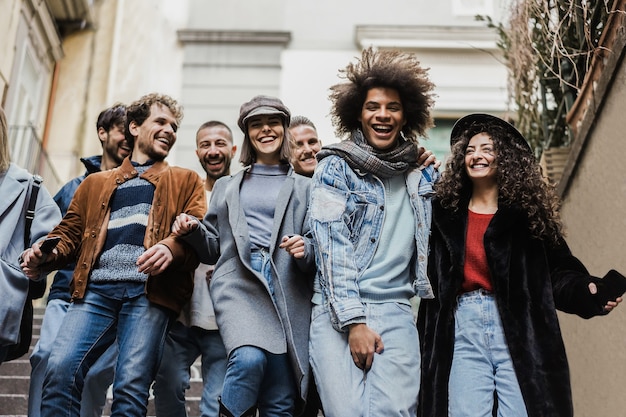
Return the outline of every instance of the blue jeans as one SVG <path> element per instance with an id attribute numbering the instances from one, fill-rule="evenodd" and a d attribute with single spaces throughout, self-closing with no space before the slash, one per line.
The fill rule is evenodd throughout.
<path id="1" fill-rule="evenodd" d="M 80 416 L 80 401 L 85 379 L 90 367 L 116 342 L 119 350 L 113 385 L 113 401 L 111 409 L 111 417 L 142 417 L 146 415 L 150 386 L 156 373 L 161 356 L 166 333 L 171 312 L 149 302 L 145 295 L 117 300 L 102 296 L 92 291 L 88 291 L 82 300 L 78 300 L 70 305 L 55 341 L 55 346 L 50 355 L 44 381 L 41 413 L 43 417 Z"/>
<path id="2" fill-rule="evenodd" d="M 260 417 L 293 417 L 295 410 L 295 402 L 297 394 L 296 386 L 287 354 L 272 354 L 254 346 L 242 346 L 232 351 L 229 357 L 222 395 L 222 404 L 236 416 L 239 416 L 252 407 L 257 404 Z"/>
<path id="3" fill-rule="evenodd" d="M 43 381 L 49 357 L 62 322 L 70 303 L 61 299 L 54 299 L 49 301 L 46 307 L 40 333 L 40 337 L 30 357 L 31 369 L 28 403 L 28 417 L 40 417 Z M 117 345 L 112 345 L 90 369 L 85 379 L 81 401 L 80 412 L 81 417 L 100 417 L 106 401 L 107 390 L 113 381 L 114 372 L 117 355 Z"/>
<path id="4" fill-rule="evenodd" d="M 454 353 L 449 380 L 449 417 L 491 417 L 494 403 L 494 389 L 498 399 L 497 416 L 522 417 L 528 416 L 505 338 L 496 302 L 493 296 L 482 289 L 460 295 L 455 313 L 455 336 Z"/>
<path id="5" fill-rule="evenodd" d="M 221 336 L 217 330 L 206 330 L 196 327 L 187 327 L 177 320 L 172 327 L 167 336 L 160 366 L 153 386 L 156 417 L 187 417 L 185 401 L 185 392 L 190 386 L 190 368 L 197 358 L 201 356 L 203 389 L 200 405 L 201 417 L 217 417 L 219 408 L 218 399 L 220 397 L 226 371 L 227 355 Z"/>
<path id="6" fill-rule="evenodd" d="M 254 405 L 258 406 L 260 417 L 294 416 L 297 393 L 296 383 L 294 380 L 288 354 L 273 354 L 253 346 L 243 346 L 233 350 L 229 356 L 222 394 L 222 404 L 236 416 L 240 416 Z M 261 273 L 266 280 L 273 296 L 273 286 L 270 255 L 266 250 L 251 252 L 251 267 Z"/>
<path id="7" fill-rule="evenodd" d="M 412 307 L 408 304 L 390 302 L 378 304 L 370 303 L 365 305 L 367 325 L 381 336 L 384 346 L 384 352 L 375 355 L 371 369 L 366 373 L 355 365 L 351 356 L 347 332 L 338 332 L 333 328 L 327 306 L 317 304 L 313 307 L 310 334 L 310 359 L 325 416 L 332 417 L 358 416 L 363 417 L 394 416 L 415 416 L 417 411 L 417 400 L 420 387 L 420 353 L 419 338 L 413 317 Z"/>

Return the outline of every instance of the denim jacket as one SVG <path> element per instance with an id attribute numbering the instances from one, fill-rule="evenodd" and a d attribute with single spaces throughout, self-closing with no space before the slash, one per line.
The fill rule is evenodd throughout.
<path id="1" fill-rule="evenodd" d="M 310 218 L 317 265 L 313 303 L 325 305 L 329 310 L 336 330 L 345 331 L 347 325 L 365 321 L 365 309 L 359 291 L 359 279 L 374 257 L 385 217 L 385 192 L 383 182 L 375 175 L 352 170 L 342 158 L 332 155 L 320 161 L 313 178 L 314 182 L 310 206 Z M 428 243 L 431 223 L 431 198 L 434 194 L 433 185 L 440 175 L 430 166 L 422 170 L 415 168 L 405 173 L 406 184 L 415 217 L 415 237 L 417 252 L 413 257 L 414 263 L 411 268 L 415 293 L 422 298 L 434 298 L 433 292 L 427 276 Z"/>

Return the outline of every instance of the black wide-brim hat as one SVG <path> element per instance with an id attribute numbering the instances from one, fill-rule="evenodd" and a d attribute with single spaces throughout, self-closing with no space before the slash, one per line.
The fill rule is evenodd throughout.
<path id="1" fill-rule="evenodd" d="M 513 125 L 498 117 L 484 113 L 473 113 L 459 119 L 454 125 L 451 132 L 450 145 L 453 146 L 460 138 L 464 132 L 472 128 L 472 125 L 496 124 L 506 129 L 517 142 L 525 147 L 530 151 L 532 150 L 529 144 L 523 136 Z M 481 132 L 476 131 L 476 134 Z"/>

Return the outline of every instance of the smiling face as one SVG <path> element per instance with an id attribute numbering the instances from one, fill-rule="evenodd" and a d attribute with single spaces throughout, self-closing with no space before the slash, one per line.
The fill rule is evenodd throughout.
<path id="1" fill-rule="evenodd" d="M 402 128 L 406 122 L 403 108 L 400 96 L 397 90 L 389 88 L 379 87 L 369 89 L 361 111 L 361 115 L 359 119 L 361 123 L 363 133 L 369 145 L 378 150 L 386 150 L 394 148 L 397 144 L 398 139 Z"/>
<path id="2" fill-rule="evenodd" d="M 291 161 L 296 173 L 311 177 L 317 164 L 315 156 L 321 148 L 321 143 L 318 138 L 316 130 L 312 127 L 306 124 L 302 124 L 289 129 L 292 141 L 292 156 Z"/>
<path id="3" fill-rule="evenodd" d="M 497 176 L 496 153 L 494 149 L 494 144 L 492 138 L 485 132 L 474 135 L 470 140 L 466 148 L 464 158 L 466 171 L 471 181 L 475 184 L 480 182 L 486 184 L 493 185 L 497 183 Z"/>
<path id="4" fill-rule="evenodd" d="M 125 138 L 124 129 L 124 125 L 115 125 L 108 131 L 101 127 L 98 130 L 98 135 L 103 147 L 103 158 L 102 165 L 112 165 L 110 166 L 102 166 L 103 171 L 104 170 L 110 169 L 121 164 L 124 158 L 128 156 L 131 150 Z"/>
<path id="5" fill-rule="evenodd" d="M 256 154 L 256 162 L 266 165 L 276 165 L 280 163 L 280 157 L 282 144 L 284 140 L 285 133 L 282 116 L 276 115 L 271 115 L 264 115 L 252 116 L 247 122 L 247 127 L 248 137 L 253 148 Z"/>
<path id="6" fill-rule="evenodd" d="M 223 126 L 217 125 L 204 128 L 198 131 L 196 138 L 197 146 L 196 153 L 201 164 L 208 177 L 216 180 L 229 173 L 231 161 L 236 149 L 233 144 L 231 135 L 228 129 Z"/>
<path id="7" fill-rule="evenodd" d="M 165 106 L 155 103 L 150 107 L 150 115 L 141 125 L 137 125 L 135 121 L 131 121 L 129 125 L 129 131 L 135 138 L 134 147 L 132 157 L 133 161 L 144 163 L 149 160 L 158 161 L 164 160 L 168 155 L 176 140 L 176 132 L 178 128 L 176 119 L 172 112 Z"/>

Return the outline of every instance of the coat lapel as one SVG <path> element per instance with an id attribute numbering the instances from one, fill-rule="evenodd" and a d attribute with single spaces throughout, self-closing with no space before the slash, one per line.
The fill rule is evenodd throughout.
<path id="1" fill-rule="evenodd" d="M 461 210 L 456 213 L 452 213 L 444 209 L 438 203 L 433 205 L 433 224 L 438 229 L 447 248 L 450 253 L 452 265 L 462 271 L 464 260 L 465 234 L 467 223 L 467 210 Z"/>
<path id="2" fill-rule="evenodd" d="M 485 234 L 485 250 L 487 254 L 487 258 L 492 275 L 491 279 L 494 286 L 497 290 L 500 300 L 508 300 L 510 291 L 509 282 L 512 251 L 513 251 L 512 244 L 514 234 L 519 239 L 524 235 L 524 231 L 527 226 L 527 222 L 519 209 L 508 207 L 499 207 Z"/>

